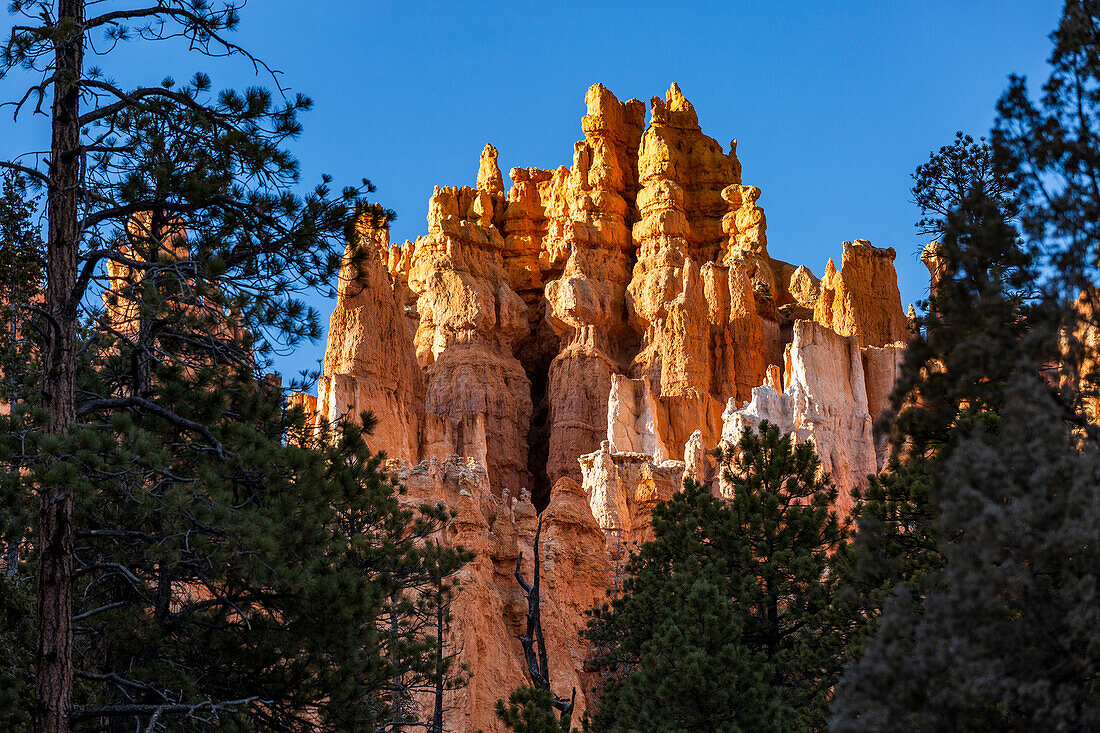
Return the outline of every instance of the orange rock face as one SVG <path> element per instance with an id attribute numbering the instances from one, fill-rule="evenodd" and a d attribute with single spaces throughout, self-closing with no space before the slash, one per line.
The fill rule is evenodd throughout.
<path id="1" fill-rule="evenodd" d="M 894 267 L 895 252 L 893 248 L 881 249 L 873 246 L 866 240 L 843 243 L 842 267 L 838 272 L 830 259 L 821 282 L 821 291 L 814 308 L 814 320 L 842 335 L 856 337 L 861 346 L 880 346 L 908 339 L 909 331 L 908 320 L 903 310 Z"/>
<path id="2" fill-rule="evenodd" d="M 649 536 L 651 509 L 679 489 L 685 474 L 723 492 L 710 451 L 766 418 L 814 445 L 840 490 L 837 510 L 849 511 L 852 493 L 885 459 L 885 443 L 876 441 L 871 424 L 887 404 L 909 329 L 894 274 L 894 252 L 861 240 L 844 244 L 840 271 L 829 260 L 821 274 L 772 258 L 761 189 L 744 183 L 734 140 L 727 149 L 702 132 L 695 110 L 676 85 L 652 103 L 648 127 L 642 101 L 622 102 L 598 83 L 586 92 L 582 131 L 568 168 L 512 168 L 507 191 L 491 144 L 480 155 L 475 187 L 437 187 L 429 200 L 427 235 L 391 248 L 384 232 L 365 232 L 373 252 L 339 285 L 318 397 L 296 396 L 296 402 L 325 421 L 370 408 L 380 421 L 369 445 L 390 455 L 412 501 L 443 501 L 459 513 L 445 540 L 477 551 L 478 559 L 463 571 L 463 590 L 453 606 L 452 643 L 472 675 L 469 687 L 451 693 L 448 729 L 498 731 L 492 704 L 527 680 L 518 640 L 525 601 L 511 573 L 520 550 L 529 560 L 538 511 L 542 512 L 543 621 L 556 693 L 578 688 L 578 712 L 591 703 L 592 683 L 583 665 L 590 651 L 579 635 L 584 611 L 603 600 L 626 549 Z"/>
<path id="3" fill-rule="evenodd" d="M 458 733 L 503 731 L 493 712 L 494 702 L 522 683 L 527 674 L 521 646 L 514 632 L 522 628 L 527 602 L 513 575 L 517 559 L 523 552 L 522 573 L 532 578 L 533 544 L 538 518 L 527 490 L 515 497 L 506 489 L 498 495 L 492 491 L 487 472 L 477 459 L 453 456 L 443 460 L 433 458 L 409 469 L 391 465 L 408 490 L 404 500 L 413 508 L 423 502 L 444 503 L 457 513 L 440 540 L 475 551 L 477 557 L 458 572 L 459 588 L 450 608 L 452 619 L 446 638 L 448 649 L 471 673 L 469 684 L 444 694 L 448 718 L 446 729 Z M 576 632 L 584 625 L 584 612 L 601 602 L 610 576 L 610 563 L 604 552 L 604 536 L 589 509 L 587 498 L 576 482 L 562 478 L 542 516 L 540 571 L 544 592 L 541 605 L 542 625 L 550 661 L 551 681 L 556 690 L 578 689 L 576 708 L 580 715 L 591 702 L 592 679 L 583 667 L 591 648 Z M 430 713 L 432 700 L 424 699 L 420 704 Z"/>
<path id="4" fill-rule="evenodd" d="M 363 232 L 361 257 L 346 256 L 340 273 L 337 304 L 332 314 L 322 373 L 318 381 L 318 396 L 313 408 L 321 419 L 333 421 L 346 415 L 356 420 L 361 412 L 370 410 L 379 422 L 367 441 L 373 450 L 385 450 L 389 456 L 408 462 L 418 460 L 420 430 L 424 415 L 424 380 L 409 339 L 405 316 L 380 255 L 387 251 L 388 232 Z"/>

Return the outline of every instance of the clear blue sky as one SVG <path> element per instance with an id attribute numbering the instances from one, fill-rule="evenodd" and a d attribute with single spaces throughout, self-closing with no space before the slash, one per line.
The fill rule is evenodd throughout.
<path id="1" fill-rule="evenodd" d="M 600 81 L 622 99 L 661 96 L 674 80 L 697 109 L 703 130 L 724 145 L 737 137 L 744 181 L 762 188 L 771 255 L 808 266 L 819 276 L 828 257 L 839 257 L 841 241 L 859 237 L 896 249 L 903 301 L 924 297 L 928 274 L 915 256 L 922 244 L 912 224 L 919 216 L 909 197 L 910 173 L 932 150 L 950 142 L 956 129 L 984 135 L 992 124 L 995 103 L 1011 72 L 1026 74 L 1036 86 L 1045 78 L 1050 34 L 1061 12 L 1061 0 L 951 0 L 652 2 L 411 2 L 251 0 L 244 11 L 238 38 L 242 44 L 284 72 L 284 84 L 313 96 L 316 109 L 304 117 L 305 133 L 294 146 L 310 185 L 322 171 L 335 175 L 337 185 L 368 177 L 378 186 L 377 199 L 397 211 L 394 242 L 424 234 L 428 197 L 434 185 L 475 183 L 479 150 L 489 141 L 498 148 L 503 172 L 515 165 L 549 167 L 570 163 L 588 85 Z M 135 44 L 101 64 L 121 82 L 150 82 L 169 74 L 183 80 L 195 69 L 210 72 L 217 87 L 255 83 L 249 68 L 239 62 L 186 56 L 175 46 Z M 6 158 L 28 147 L 36 127 L 12 128 L 10 117 L 0 121 L 0 153 Z M 323 340 L 276 361 L 285 375 L 315 365 L 323 350 Z M 326 320 L 334 303 L 318 297 L 310 299 Z M 0 83 L 0 97 L 10 98 L 16 85 L 10 80 Z"/>

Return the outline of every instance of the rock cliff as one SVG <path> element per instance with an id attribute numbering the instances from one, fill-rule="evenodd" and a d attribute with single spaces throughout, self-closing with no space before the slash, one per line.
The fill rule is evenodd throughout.
<path id="1" fill-rule="evenodd" d="M 475 187 L 436 187 L 429 201 L 426 235 L 391 247 L 385 231 L 364 230 L 350 247 L 331 324 L 317 397 L 294 396 L 320 422 L 371 409 L 379 423 L 368 444 L 387 452 L 412 501 L 443 500 L 459 514 L 446 539 L 476 551 L 453 607 L 452 643 L 472 674 L 470 686 L 451 694 L 450 731 L 496 730 L 492 704 L 526 679 L 516 633 L 526 608 L 512 574 L 520 550 L 529 560 L 538 511 L 542 513 L 543 622 L 556 692 L 578 688 L 578 712 L 591 703 L 592 681 L 583 668 L 589 649 L 578 635 L 585 610 L 603 600 L 625 551 L 648 535 L 651 508 L 677 490 L 686 475 L 725 491 L 709 451 L 765 418 L 813 443 L 839 489 L 838 512 L 850 510 L 852 490 L 883 465 L 886 447 L 871 429 L 894 383 L 909 329 L 893 270 L 895 252 L 859 239 L 843 243 L 840 270 L 829 259 L 821 275 L 771 256 L 761 189 L 743 182 L 734 139 L 727 148 L 702 132 L 695 110 L 675 84 L 652 104 L 648 126 L 642 101 L 622 102 L 598 83 L 586 92 L 582 131 L 568 168 L 512 168 L 507 191 L 493 145 L 481 152 Z"/>
<path id="2" fill-rule="evenodd" d="M 516 632 L 522 628 L 527 609 L 526 600 L 513 575 L 522 551 L 522 571 L 529 580 L 532 576 L 533 544 L 538 518 L 527 490 L 514 497 L 507 488 L 497 494 L 492 490 L 486 469 L 476 458 L 453 455 L 445 459 L 432 458 L 412 467 L 392 461 L 391 468 L 408 489 L 405 499 L 411 507 L 427 501 L 444 503 L 457 514 L 444 533 L 443 541 L 472 550 L 477 557 L 458 572 L 459 591 L 451 606 L 452 618 L 446 641 L 448 649 L 471 672 L 468 685 L 446 693 L 444 702 L 448 718 L 446 730 L 468 732 L 501 730 L 493 711 L 495 701 L 525 681 L 527 672 Z M 577 482 L 562 478 L 542 514 L 540 556 L 542 593 L 541 614 L 550 665 L 552 686 L 557 690 L 577 689 L 577 720 L 589 704 L 594 681 L 584 666 L 590 647 L 576 632 L 584 626 L 584 612 L 603 601 L 612 576 L 604 547 L 604 535 L 588 507 L 588 500 Z"/>

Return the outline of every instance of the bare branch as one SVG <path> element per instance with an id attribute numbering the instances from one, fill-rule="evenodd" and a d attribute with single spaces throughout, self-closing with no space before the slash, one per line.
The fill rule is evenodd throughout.
<path id="1" fill-rule="evenodd" d="M 6 168 L 34 178 L 44 185 L 48 184 L 49 180 L 48 176 L 37 170 L 26 166 L 8 161 L 0 161 L 0 168 Z"/>
<path id="2" fill-rule="evenodd" d="M 187 28 L 189 23 L 224 49 L 226 55 L 239 54 L 248 59 L 257 74 L 262 69 L 270 75 L 281 93 L 285 91 L 278 80 L 278 73 L 265 63 L 242 47 L 228 40 L 217 32 L 217 24 L 212 18 L 200 16 L 183 8 L 169 8 L 162 5 L 157 5 L 147 8 L 109 12 L 88 20 L 84 24 L 86 30 L 109 24 L 116 25 L 121 21 L 135 20 L 145 18 L 164 18 L 166 15 Z M 212 56 L 208 49 L 209 40 L 199 49 Z M 184 34 L 194 40 L 195 32 L 189 33 L 185 29 Z"/>
<path id="3" fill-rule="evenodd" d="M 110 717 L 127 716 L 137 714 L 150 714 L 157 715 L 167 713 L 182 713 L 193 715 L 207 710 L 211 712 L 235 710 L 253 703 L 263 702 L 256 696 L 237 700 L 217 702 L 209 700 L 193 704 L 128 704 L 81 709 L 73 712 L 70 718 L 73 722 L 98 717 Z"/>
<path id="4" fill-rule="evenodd" d="M 76 409 L 76 414 L 79 416 L 96 410 L 105 409 L 134 408 L 152 413 L 188 430 L 198 433 L 208 441 L 218 455 L 223 458 L 231 455 L 207 427 L 194 421 L 186 419 L 148 399 L 134 396 L 117 398 L 108 398 L 88 401 Z"/>
<path id="5" fill-rule="evenodd" d="M 72 621 L 75 623 L 83 620 L 99 613 L 126 606 L 127 602 L 119 601 L 102 606 L 97 608 L 74 616 Z"/>
<path id="6" fill-rule="evenodd" d="M 78 83 L 81 87 L 100 89 L 117 97 L 119 101 L 80 116 L 80 124 L 84 126 L 96 121 L 109 117 L 136 104 L 142 99 L 150 97 L 160 97 L 172 100 L 194 111 L 200 111 L 211 115 L 214 121 L 226 117 L 214 110 L 197 102 L 194 98 L 187 94 L 162 87 L 142 87 L 127 92 L 101 80 L 83 79 Z"/>

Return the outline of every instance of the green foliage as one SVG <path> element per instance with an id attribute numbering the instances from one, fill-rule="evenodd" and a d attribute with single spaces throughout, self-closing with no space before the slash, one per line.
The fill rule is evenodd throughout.
<path id="1" fill-rule="evenodd" d="M 448 660 L 440 659 L 427 616 L 449 598 L 453 574 L 470 556 L 428 541 L 450 519 L 443 507 L 403 508 L 400 488 L 380 471 L 381 456 L 368 452 L 359 429 L 349 426 L 309 444 L 282 441 L 295 415 L 283 415 L 281 391 L 241 375 L 210 368 L 190 375 L 159 371 L 154 381 L 157 404 L 177 416 L 205 425 L 223 453 L 196 442 L 174 422 L 154 415 L 103 414 L 104 428 L 77 432 L 58 449 L 68 453 L 69 485 L 76 487 L 76 655 L 78 666 L 76 729 L 94 727 L 102 719 L 149 724 L 155 714 L 177 730 L 205 730 L 213 720 L 235 729 L 328 730 L 371 729 L 391 719 L 398 704 L 439 675 L 452 676 Z M 24 692 L 1 706 L 10 713 L 30 708 Z M 137 706 L 131 714 L 112 712 L 121 705 Z M 14 605 L 7 616 L 19 622 Z"/>
<path id="2" fill-rule="evenodd" d="M 1095 589 L 1100 576 L 1100 515 L 1095 498 L 1100 469 L 1100 454 L 1094 445 L 1081 446 L 1061 416 L 1057 401 L 1035 375 L 1020 374 L 1008 381 L 1002 427 L 994 432 L 981 427 L 969 431 L 938 471 L 945 490 L 939 502 L 941 531 L 953 540 L 943 546 L 944 562 L 940 585 L 921 596 L 903 592 L 887 600 L 878 633 L 869 641 L 865 655 L 847 671 L 838 686 L 833 728 L 840 731 L 878 729 L 1025 731 L 1040 730 L 1093 730 L 1100 724 L 1100 702 L 1095 693 L 1100 664 Z"/>
<path id="3" fill-rule="evenodd" d="M 0 323 L 6 324 L 6 332 L 0 340 L 0 402 L 9 404 L 28 397 L 32 389 L 19 378 L 26 376 L 26 365 L 33 357 L 30 338 L 23 333 L 36 321 L 33 310 L 42 280 L 44 257 L 44 245 L 33 221 L 36 211 L 36 199 L 27 196 L 23 179 L 10 171 L 5 171 L 0 180 L 0 264 Z"/>
<path id="4" fill-rule="evenodd" d="M 0 340 L 0 405 L 6 406 L 8 414 L 0 415 L 0 515 L 0 659 L 0 730 L 27 731 L 31 729 L 31 709 L 27 704 L 34 688 L 33 659 L 35 620 L 35 582 L 26 540 L 27 531 L 33 524 L 34 513 L 28 488 L 21 475 L 21 445 L 27 434 L 26 402 L 34 398 L 36 389 L 28 368 L 35 357 L 33 331 L 37 320 L 32 311 L 41 279 L 43 259 L 43 245 L 34 224 L 35 201 L 28 197 L 19 177 L 6 171 L 0 184 L 0 278 L 0 323 L 7 324 L 8 330 Z"/>
<path id="5" fill-rule="evenodd" d="M 558 714 L 554 706 L 554 697 L 550 691 L 528 686 L 515 689 L 510 695 L 508 705 L 502 700 L 497 701 L 495 709 L 496 716 L 508 729 L 517 733 L 562 733 L 563 729 L 558 719 Z"/>
<path id="6" fill-rule="evenodd" d="M 842 616 L 851 626 L 843 658 L 852 659 L 862 653 L 866 638 L 876 631 L 884 603 L 902 586 L 909 592 L 922 596 L 939 583 L 943 564 L 937 506 L 931 499 L 934 461 L 914 456 L 904 461 L 893 455 L 882 474 L 870 477 L 866 488 L 857 492 L 853 520 L 857 529 L 850 544 L 842 548 L 831 565 L 837 578 Z"/>
<path id="7" fill-rule="evenodd" d="M 32 658 L 34 623 L 34 594 L 33 579 L 23 572 L 7 573 L 0 573 L 0 729 L 13 732 L 30 730 L 31 722 L 30 709 L 26 703 L 31 699 L 34 684 Z"/>
<path id="8" fill-rule="evenodd" d="M 841 729 L 863 729 L 883 723 L 872 711 L 893 705 L 900 709 L 915 702 L 931 682 L 916 672 L 914 656 L 885 658 L 902 652 L 895 646 L 923 622 L 931 598 L 950 597 L 954 591 L 950 561 L 965 530 L 945 512 L 960 490 L 948 471 L 975 433 L 993 439 L 1008 428 L 1006 413 L 1013 393 L 1010 387 L 1021 374 L 1036 374 L 1044 356 L 1052 359 L 1057 344 L 1041 325 L 1048 312 L 1024 293 L 1033 274 L 1030 256 L 996 204 L 976 186 L 947 217 L 943 243 L 944 271 L 927 306 L 923 333 L 913 338 L 893 397 L 897 416 L 893 428 L 894 455 L 885 475 L 872 480 L 857 509 L 858 531 L 850 551 L 841 556 L 836 570 L 858 626 L 848 656 L 857 657 L 837 688 L 836 723 Z M 923 728 L 931 718 L 887 717 L 890 726 Z M 873 704 L 852 690 L 875 686 Z M 968 707 L 961 720 L 982 720 L 977 709 Z M 909 699 L 904 690 L 889 687 L 893 682 L 919 695 Z M 1047 388 L 1035 383 L 1037 400 Z"/>
<path id="9" fill-rule="evenodd" d="M 920 597 L 941 583 L 943 533 L 938 524 L 943 487 L 940 468 L 956 446 L 960 429 L 984 428 L 995 432 L 1002 423 L 1006 380 L 1020 368 L 1019 352 L 1054 357 L 1056 344 L 1045 330 L 1034 326 L 1050 314 L 1033 299 L 1034 258 L 1023 246 L 1009 220 L 1013 205 L 1008 199 L 1010 176 L 992 170 L 991 149 L 960 136 L 953 146 L 943 148 L 916 171 L 914 195 L 925 211 L 935 211 L 941 218 L 922 220 L 921 225 L 935 225 L 942 235 L 940 276 L 919 320 L 920 329 L 911 340 L 892 398 L 892 408 L 880 429 L 889 428 L 893 451 L 887 470 L 858 495 L 854 515 L 858 529 L 851 547 L 839 555 L 835 569 L 855 628 L 848 656 L 859 654 L 864 639 L 874 632 L 885 601 L 901 586 Z M 950 171 L 948 182 L 937 179 Z"/>
<path id="10" fill-rule="evenodd" d="M 765 422 L 758 435 L 749 431 L 722 456 L 732 500 L 719 500 L 695 482 L 686 482 L 683 491 L 653 511 L 654 539 L 642 545 L 628 563 L 622 596 L 596 612 L 586 633 L 601 652 L 596 665 L 606 674 L 591 727 L 594 731 L 765 730 L 813 730 L 822 728 L 829 692 L 838 672 L 843 636 L 835 604 L 835 581 L 826 570 L 830 555 L 845 543 L 845 535 L 829 507 L 837 492 L 819 473 L 820 465 L 810 445 L 798 445 Z"/>
<path id="11" fill-rule="evenodd" d="M 303 193 L 299 164 L 286 146 L 301 134 L 300 115 L 313 107 L 308 97 L 280 88 L 277 94 L 261 87 L 216 90 L 210 76 L 197 72 L 185 84 L 168 77 L 151 85 L 125 88 L 113 79 L 105 66 L 84 66 L 70 74 L 54 70 L 57 43 L 113 50 L 120 41 L 139 40 L 145 44 L 185 37 L 194 51 L 212 56 L 244 55 L 274 81 L 278 76 L 225 35 L 238 26 L 240 2 L 213 4 L 189 1 L 104 9 L 97 3 L 86 4 L 83 24 L 55 20 L 36 3 L 11 2 L 10 12 L 21 16 L 0 52 L 0 78 L 13 79 L 17 70 L 42 77 L 11 104 L 18 122 L 36 103 L 72 83 L 80 90 L 79 118 L 72 133 L 79 138 L 79 184 L 72 199 L 48 191 L 51 180 L 48 169 L 0 159 L 0 166 L 19 171 L 29 186 L 47 189 L 46 203 L 54 218 L 64 215 L 75 219 L 76 274 L 62 295 L 48 295 L 44 306 L 66 334 L 94 316 L 98 299 L 110 289 L 108 307 L 139 308 L 148 278 L 173 277 L 186 281 L 192 299 L 227 315 L 233 339 L 211 332 L 206 323 L 178 323 L 173 327 L 206 339 L 206 351 L 218 352 L 219 360 L 239 363 L 253 359 L 262 367 L 271 353 L 321 336 L 320 316 L 298 297 L 304 289 L 332 292 L 346 242 L 358 240 L 357 221 L 385 227 L 395 214 L 363 198 L 374 189 L 369 180 L 335 191 L 328 175 Z M 45 261 L 47 276 L 71 278 Z M 364 249 L 351 247 L 352 261 L 367 255 Z M 104 51 L 97 60 L 108 65 L 112 54 Z M 171 361 L 176 355 L 165 351 L 159 358 Z M 55 118 L 57 129 L 69 122 Z"/>
<path id="12" fill-rule="evenodd" d="M 332 288 L 347 244 L 350 265 L 365 255 L 357 225 L 385 226 L 393 213 L 363 200 L 370 183 L 333 192 L 329 178 L 301 194 L 298 163 L 286 147 L 302 131 L 298 116 L 312 106 L 307 97 L 257 88 L 215 91 L 209 76 L 197 73 L 189 81 L 123 89 L 103 69 L 78 62 L 100 34 L 105 65 L 117 41 L 186 39 L 200 54 L 245 56 L 265 68 L 224 35 L 237 26 L 239 4 L 187 1 L 105 9 L 99 2 L 68 5 L 82 22 L 35 3 L 11 2 L 11 12 L 21 14 L 0 55 L 0 78 L 22 69 L 41 76 L 13 107 L 16 118 L 52 94 L 55 149 L 48 168 L 0 161 L 45 190 L 51 245 L 30 283 L 45 277 L 41 320 L 28 322 L 29 353 L 0 365 L 13 384 L 35 385 L 35 392 L 21 391 L 0 437 L 0 457 L 7 465 L 0 500 L 7 546 L 20 546 L 19 568 L 38 570 L 39 597 L 52 599 L 42 618 L 73 623 L 73 672 L 61 655 L 50 655 L 37 710 L 79 730 L 355 730 L 397 725 L 418 712 L 409 707 L 419 691 L 454 684 L 459 677 L 437 639 L 458 568 L 469 556 L 433 541 L 450 517 L 442 507 L 409 508 L 354 426 L 341 425 L 317 435 L 305 429 L 303 415 L 284 411 L 285 394 L 263 374 L 270 352 L 320 336 L 319 316 L 298 299 L 302 289 Z M 19 722 L 19 711 L 32 711 L 24 629 L 46 633 L 13 602 L 3 607 L 4 643 L 12 645 L 1 720 Z M 5 190 L 0 225 L 31 241 L 30 205 Z M 40 531 L 33 517 L 39 498 L 53 529 Z M 61 693 L 75 676 L 72 711 Z M 55 186 L 68 175 L 74 183 L 61 193 Z"/>
<path id="13" fill-rule="evenodd" d="M 1006 220 L 1012 219 L 1016 212 L 1015 190 L 1018 185 L 1011 173 L 996 163 L 993 147 L 982 137 L 977 142 L 969 135 L 957 131 L 954 142 L 929 155 L 929 160 L 918 167 L 912 176 L 914 182 L 911 191 L 914 201 L 921 210 L 922 218 L 916 225 L 921 234 L 939 237 L 945 233 L 947 216 L 960 205 L 965 198 L 978 191 L 997 206 Z"/>
<path id="14" fill-rule="evenodd" d="M 951 430 L 959 424 L 996 426 L 996 416 L 1004 401 L 1003 389 L 1006 376 L 1018 367 L 1017 353 L 1023 348 L 1035 360 L 1057 356 L 1056 345 L 1048 331 L 1032 327 L 1046 315 L 1034 300 L 1031 288 L 1036 276 L 1032 255 L 1023 247 L 1015 229 L 1006 222 L 998 205 L 976 188 L 948 215 L 941 253 L 944 268 L 922 318 L 923 333 L 910 343 L 904 368 L 892 398 L 897 417 L 895 444 L 910 440 L 912 454 L 930 456 L 950 443 Z"/>
<path id="15" fill-rule="evenodd" d="M 1078 413 L 1090 413 L 1095 423 L 1100 387 L 1100 357 L 1096 335 L 1100 330 L 1100 267 L 1100 228 L 1100 189 L 1096 186 L 1100 176 L 1100 52 L 1100 8 L 1094 0 L 1067 0 L 1059 26 L 1050 36 L 1055 45 L 1050 59 L 1052 70 L 1037 100 L 1033 98 L 1024 77 L 1012 76 L 1008 89 L 999 99 L 994 141 L 1002 166 L 1015 172 L 1021 183 L 1021 228 L 1041 263 L 1043 297 L 1056 306 L 1076 302 L 1074 307 L 1057 308 L 1044 329 L 1058 334 L 1062 357 L 1044 366 L 1053 372 L 1057 363 L 1057 377 L 1053 380 L 1062 390 L 1062 400 Z"/>
<path id="16" fill-rule="evenodd" d="M 894 483 L 904 510 L 919 510 L 916 522 L 878 530 L 862 520 L 856 546 L 881 572 L 863 572 L 862 580 L 884 579 L 871 594 L 881 612 L 880 624 L 838 685 L 832 728 L 839 731 L 881 729 L 1026 731 L 1035 730 L 1094 730 L 1100 723 L 1095 589 L 1100 581 L 1100 517 L 1096 496 L 1100 449 L 1080 410 L 1081 366 L 1095 356 L 1080 335 L 1095 327 L 1094 292 L 1097 81 L 1100 77 L 1099 8 L 1093 1 L 1069 0 L 1055 38 L 1054 70 L 1039 106 L 1030 102 L 1023 80 L 1015 77 L 1000 103 L 994 154 L 1020 185 L 1019 219 L 1027 244 L 1006 221 L 999 204 L 977 186 L 947 214 L 945 233 L 946 273 L 929 305 L 925 334 L 910 352 L 894 404 L 900 404 Z M 869 496 L 865 514 L 900 517 L 887 488 Z M 889 579 L 904 583 L 890 592 Z"/>
<path id="17" fill-rule="evenodd" d="M 27 507 L 25 512 L 10 511 L 0 519 L 0 546 L 3 550 L 0 567 L 5 572 L 16 573 L 27 530 L 32 524 L 33 511 L 25 496 L 19 496 L 28 490 L 20 477 L 22 445 L 30 427 L 26 413 L 29 405 L 35 401 L 40 386 L 36 382 L 36 331 L 42 324 L 36 313 L 43 262 L 43 244 L 34 224 L 36 201 L 27 196 L 23 181 L 12 172 L 5 172 L 0 183 L 0 283 L 0 323 L 7 323 L 7 331 L 0 340 L 0 405 L 7 414 L 0 415 L 0 458 L 5 470 L 0 476 L 0 501 L 7 497 L 6 505 Z"/>
<path id="18" fill-rule="evenodd" d="M 1020 220 L 1026 236 L 1050 258 L 1050 284 L 1070 300 L 1096 284 L 1097 246 L 1100 222 L 1100 192 L 1096 185 L 1098 165 L 1096 138 L 1100 108 L 1100 8 L 1094 0 L 1066 0 L 1060 24 L 1051 35 L 1054 46 L 1050 61 L 1052 70 L 1038 99 L 1033 99 L 1025 78 L 1013 75 L 1008 88 L 998 102 L 993 141 L 1002 166 L 1018 175 L 1023 205 Z"/>

